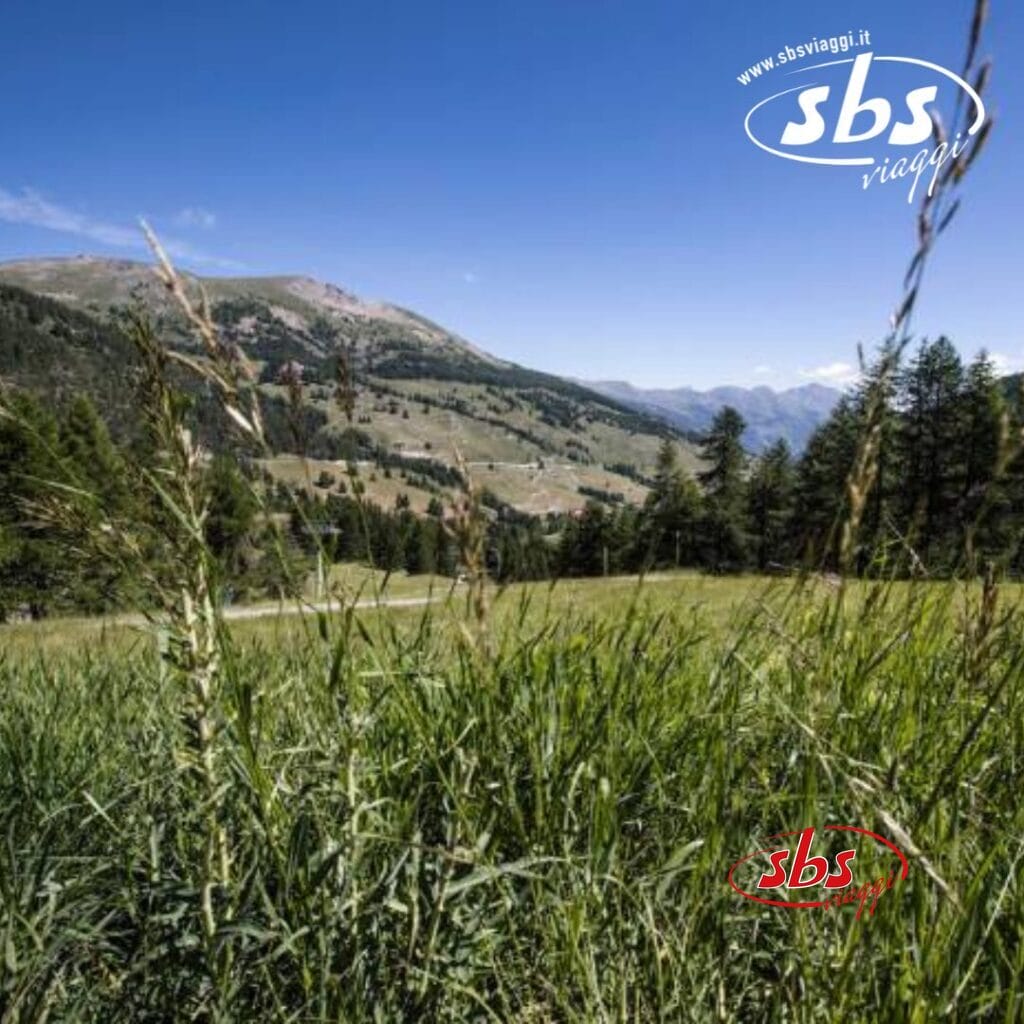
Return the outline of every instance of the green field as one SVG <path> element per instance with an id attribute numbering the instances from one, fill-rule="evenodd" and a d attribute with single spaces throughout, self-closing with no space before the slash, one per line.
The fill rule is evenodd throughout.
<path id="1" fill-rule="evenodd" d="M 716 578 L 693 572 L 656 572 L 643 577 L 631 576 L 489 586 L 487 595 L 497 620 L 517 617 L 525 600 L 530 620 L 571 611 L 613 613 L 627 604 L 656 613 L 685 614 L 706 629 L 719 630 L 745 608 L 783 590 L 786 583 L 749 576 Z M 316 609 L 328 608 L 336 619 L 343 607 L 354 606 L 356 616 L 368 626 L 383 617 L 388 627 L 417 628 L 424 610 L 420 604 L 389 604 L 409 599 L 429 601 L 434 624 L 456 626 L 465 616 L 465 586 L 447 577 L 393 574 L 349 564 L 333 566 L 325 594 L 320 598 L 309 584 L 303 603 L 262 601 L 244 607 L 265 613 L 254 619 L 232 618 L 238 609 L 227 609 L 227 628 L 238 641 L 265 640 L 274 644 L 282 639 L 307 636 Z M 6 626 L 0 637 L 9 656 L 50 656 L 112 645 L 118 649 L 151 644 L 156 628 L 138 615 L 116 615 L 105 618 L 65 617 Z M 810 592 L 829 593 L 831 588 L 820 582 L 810 587 Z"/>
<path id="2" fill-rule="evenodd" d="M 520 586 L 493 593 L 484 623 L 467 614 L 462 592 L 434 605 L 231 622 L 222 636 L 209 762 L 197 764 L 195 704 L 173 662 L 158 658 L 152 630 L 82 621 L 5 628 L 1 664 L 0 1005 L 6 1021 L 286 1020 L 397 1021 L 1018 1020 L 1021 1009 L 1024 819 L 1020 804 L 1024 646 L 1013 594 L 935 584 L 859 585 L 843 596 L 827 583 L 683 577 Z M 725 882 L 730 865 L 776 833 L 829 823 L 850 823 L 886 834 L 909 853 L 909 874 L 869 917 L 767 907 L 742 899 Z M 347 569 L 336 583 L 364 600 L 380 589 L 381 578 Z M 423 580 L 391 579 L 383 596 L 419 596 Z"/>

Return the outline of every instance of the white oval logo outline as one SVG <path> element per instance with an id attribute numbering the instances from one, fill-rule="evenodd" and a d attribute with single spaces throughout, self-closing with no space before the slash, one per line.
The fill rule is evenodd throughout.
<path id="1" fill-rule="evenodd" d="M 781 96 L 814 87 L 817 83 L 784 90 L 757 103 L 747 114 L 744 120 L 744 129 L 749 139 L 758 147 L 775 156 L 799 162 L 823 165 L 863 166 L 874 165 L 876 161 L 874 157 L 827 158 L 803 156 L 775 149 L 758 140 L 750 128 L 750 119 L 757 110 Z M 916 58 L 891 56 L 872 56 L 872 61 L 906 63 L 924 67 L 938 72 L 951 80 L 966 92 L 975 105 L 977 116 L 968 131 L 969 136 L 976 135 L 984 122 L 986 113 L 984 103 L 974 88 L 958 75 L 936 64 Z M 811 66 L 790 73 L 800 73 L 822 67 L 853 63 L 854 57 Z"/>

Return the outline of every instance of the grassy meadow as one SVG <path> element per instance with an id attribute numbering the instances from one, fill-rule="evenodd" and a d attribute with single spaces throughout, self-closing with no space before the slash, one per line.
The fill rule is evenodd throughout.
<path id="1" fill-rule="evenodd" d="M 331 567 L 325 595 L 317 596 L 314 584 L 308 585 L 302 602 L 254 601 L 239 609 L 225 608 L 225 625 L 236 640 L 277 642 L 306 637 L 318 609 L 337 620 L 347 608 L 367 627 L 383 618 L 389 627 L 406 631 L 419 628 L 425 605 L 429 604 L 434 625 L 457 630 L 465 615 L 466 584 L 442 576 L 389 573 L 354 564 L 341 564 Z M 774 593 L 780 588 L 754 576 L 712 577 L 693 572 L 655 572 L 642 577 L 628 576 L 489 586 L 488 595 L 491 612 L 500 619 L 519 615 L 524 600 L 528 620 L 572 610 L 601 614 L 634 602 L 640 609 L 658 612 L 672 610 L 697 616 L 706 627 L 719 627 L 749 602 L 760 600 L 767 589 Z M 117 648 L 153 645 L 154 627 L 138 614 L 98 617 L 60 617 L 7 626 L 1 636 L 8 655 L 67 654 L 110 644 Z M 821 583 L 817 592 L 828 592 Z M 258 609 L 258 617 L 246 617 Z"/>
<path id="2" fill-rule="evenodd" d="M 3 1021 L 404 1021 L 1015 1020 L 1020 1018 L 1024 908 L 1020 885 L 1024 814 L 1019 803 L 1024 644 L 1014 590 L 927 583 L 859 584 L 844 594 L 824 582 L 682 577 L 516 586 L 490 596 L 485 617 L 468 614 L 461 593 L 432 605 L 230 621 L 219 636 L 217 713 L 202 775 L 182 680 L 157 653 L 160 638 L 139 626 L 84 623 L 6 628 L 1 666 L 0 1001 Z M 725 882 L 730 865 L 776 833 L 833 822 L 858 824 L 896 840 L 910 857 L 909 874 L 869 917 L 767 907 L 742 899 Z M 338 581 L 351 600 L 380 589 L 381 577 L 349 571 Z M 390 579 L 382 592 L 413 596 L 418 580 Z"/>

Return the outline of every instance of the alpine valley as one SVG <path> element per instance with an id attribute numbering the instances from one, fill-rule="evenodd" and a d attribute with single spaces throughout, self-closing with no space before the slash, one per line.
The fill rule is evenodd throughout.
<path id="1" fill-rule="evenodd" d="M 423 511 L 431 500 L 450 498 L 457 460 L 467 464 L 476 482 L 503 505 L 536 515 L 582 507 L 589 498 L 639 502 L 644 496 L 663 439 L 677 441 L 682 466 L 697 469 L 696 438 L 658 417 L 576 383 L 495 358 L 420 315 L 387 303 L 365 301 L 336 286 L 297 276 L 199 279 L 183 273 L 186 288 L 198 297 L 201 282 L 224 340 L 238 344 L 258 370 L 272 452 L 266 467 L 281 479 L 295 483 L 311 468 L 326 490 L 345 463 L 357 463 L 369 498 L 388 508 L 404 493 L 413 511 Z M 184 321 L 149 264 L 80 255 L 0 264 L 0 380 L 45 395 L 57 404 L 84 390 L 94 401 L 115 435 L 131 429 L 134 399 L 129 380 L 134 353 L 117 326 L 119 316 L 131 308 L 146 313 L 165 344 L 188 352 L 197 346 Z M 215 402 L 198 393 L 196 403 L 204 441 L 215 450 L 225 424 L 216 418 Z M 297 374 L 303 381 L 302 439 L 286 424 L 287 381 Z M 336 383 L 342 364 L 352 383 L 353 404 L 344 410 L 336 400 Z"/>

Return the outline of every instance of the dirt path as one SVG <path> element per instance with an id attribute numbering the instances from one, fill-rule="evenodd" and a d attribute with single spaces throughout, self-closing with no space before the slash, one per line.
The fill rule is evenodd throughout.
<path id="1" fill-rule="evenodd" d="M 343 605 L 340 600 L 310 602 L 306 601 L 275 604 L 226 606 L 222 611 L 223 619 L 230 621 L 241 621 L 282 616 L 291 616 L 324 612 L 338 613 L 344 606 L 359 609 L 420 607 L 447 599 L 448 590 L 431 596 L 419 596 L 360 600 L 351 605 Z M 143 627 L 150 624 L 150 620 L 140 613 L 126 614 L 93 619 L 98 625 L 112 626 Z"/>
<path id="2" fill-rule="evenodd" d="M 327 601 L 309 601 L 251 605 L 230 605 L 221 610 L 226 621 L 242 621 L 325 612 L 338 612 L 345 608 L 352 607 L 358 610 L 423 607 L 432 604 L 445 603 L 450 597 L 465 594 L 465 584 L 460 582 L 453 589 L 451 585 L 436 589 L 432 594 L 387 598 L 370 598 L 359 600 L 352 604 L 344 604 L 338 599 Z M 86 622 L 98 627 L 146 627 L 153 621 L 139 613 L 122 614 L 67 621 Z M 668 583 L 681 577 L 667 573 L 651 573 L 644 577 L 644 584 Z M 606 584 L 632 585 L 638 582 L 638 576 L 613 576 L 604 579 Z M 18 623 L 22 627 L 49 624 L 59 620 L 47 619 L 40 623 Z"/>
<path id="3" fill-rule="evenodd" d="M 339 600 L 329 601 L 297 604 L 296 603 L 273 605 L 247 606 L 231 606 L 224 609 L 223 615 L 226 620 L 246 620 L 285 615 L 339 611 L 344 607 Z M 417 607 L 434 603 L 446 597 L 446 595 L 362 600 L 345 607 L 353 607 L 357 609 Z"/>

